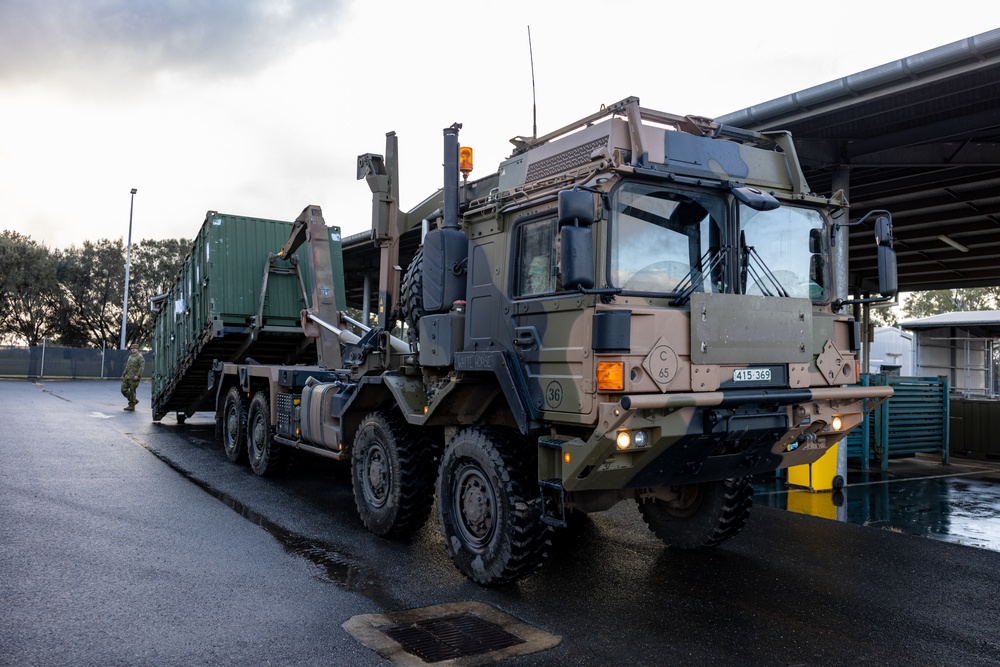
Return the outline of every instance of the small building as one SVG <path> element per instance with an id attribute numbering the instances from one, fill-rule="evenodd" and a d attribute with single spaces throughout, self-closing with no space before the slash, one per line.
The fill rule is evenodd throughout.
<path id="1" fill-rule="evenodd" d="M 1000 337 L 1000 311 L 968 311 L 943 314 L 902 322 L 900 327 L 915 333 L 914 348 L 915 376 L 947 376 L 953 394 L 966 398 L 996 398 L 998 394 L 997 377 L 997 356 Z"/>
<path id="2" fill-rule="evenodd" d="M 884 374 L 906 376 L 913 376 L 915 372 L 913 334 L 894 327 L 879 327 L 875 329 L 873 339 L 870 345 L 868 368 L 868 372 L 872 374 Z"/>

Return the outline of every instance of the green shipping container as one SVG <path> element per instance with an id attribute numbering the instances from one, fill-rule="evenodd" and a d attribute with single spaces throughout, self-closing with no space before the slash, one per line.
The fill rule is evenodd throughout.
<path id="1" fill-rule="evenodd" d="M 315 344 L 303 336 L 300 321 L 301 310 L 307 307 L 312 288 L 305 245 L 294 253 L 298 263 L 274 257 L 288 238 L 294 224 L 290 222 L 235 216 L 209 211 L 171 291 L 154 301 L 158 312 L 153 327 L 152 409 L 154 422 L 173 410 L 183 417 L 199 411 L 214 410 L 215 394 L 207 384 L 213 361 L 237 362 L 250 358 L 260 363 L 289 364 L 312 364 L 316 362 Z M 340 228 L 329 227 L 336 302 L 341 308 L 345 302 Z"/>

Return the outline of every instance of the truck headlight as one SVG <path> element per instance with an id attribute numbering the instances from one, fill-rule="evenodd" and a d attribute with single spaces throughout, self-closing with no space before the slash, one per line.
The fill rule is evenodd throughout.
<path id="1" fill-rule="evenodd" d="M 616 441 L 618 448 L 622 450 L 628 449 L 631 445 L 631 437 L 628 431 L 622 431 L 618 433 Z"/>
<path id="2" fill-rule="evenodd" d="M 616 440 L 616 444 L 619 450 L 624 450 L 632 448 L 639 448 L 646 447 L 649 443 L 649 435 L 644 431 L 640 430 L 638 431 L 620 431 L 617 435 Z"/>

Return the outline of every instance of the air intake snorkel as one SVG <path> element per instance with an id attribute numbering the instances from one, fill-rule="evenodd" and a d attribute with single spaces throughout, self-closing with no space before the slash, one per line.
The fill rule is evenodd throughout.
<path id="1" fill-rule="evenodd" d="M 461 124 L 456 123 L 444 130 L 444 149 L 443 222 L 440 228 L 429 231 L 425 237 L 423 245 L 422 287 L 423 309 L 426 314 L 444 313 L 450 310 L 455 301 L 465 300 L 466 291 L 466 269 L 468 253 L 468 241 L 459 224 L 459 153 L 458 134 Z"/>
<path id="2" fill-rule="evenodd" d="M 463 125 L 459 123 L 455 123 L 451 126 L 444 129 L 444 210 L 443 229 L 460 229 L 458 221 L 459 199 L 459 152 L 458 133 Z"/>

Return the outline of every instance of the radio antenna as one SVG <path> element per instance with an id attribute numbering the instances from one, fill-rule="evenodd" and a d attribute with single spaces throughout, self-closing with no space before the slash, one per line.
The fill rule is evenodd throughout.
<path id="1" fill-rule="evenodd" d="M 535 93 L 535 81 L 533 59 L 533 54 L 531 38 L 530 25 L 528 27 L 527 25 L 529 46 L 529 54 L 531 69 L 532 92 L 533 110 L 533 139 L 537 139 L 537 105 Z"/>

